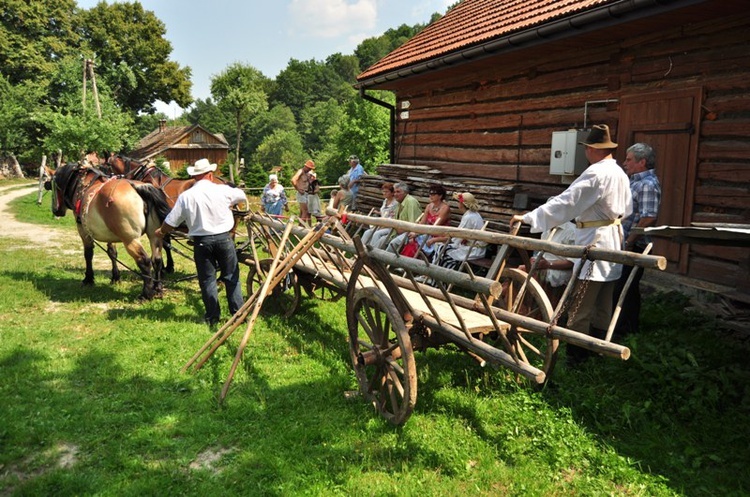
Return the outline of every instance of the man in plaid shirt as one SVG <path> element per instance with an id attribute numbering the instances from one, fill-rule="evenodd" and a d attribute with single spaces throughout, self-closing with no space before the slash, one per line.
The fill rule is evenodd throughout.
<path id="1" fill-rule="evenodd" d="M 649 237 L 631 232 L 634 227 L 644 228 L 655 225 L 661 200 L 661 185 L 654 171 L 656 159 L 655 153 L 652 147 L 644 143 L 636 143 L 627 149 L 623 168 L 629 177 L 633 203 L 633 213 L 622 222 L 624 237 L 624 249 L 636 252 L 642 252 L 650 241 Z M 639 319 L 641 303 L 639 284 L 643 271 L 639 268 L 623 303 L 621 312 L 616 329 L 617 334 L 621 337 L 629 333 L 636 333 L 639 329 Z M 614 294 L 615 299 L 618 299 L 623 287 L 634 267 L 625 265 Z"/>

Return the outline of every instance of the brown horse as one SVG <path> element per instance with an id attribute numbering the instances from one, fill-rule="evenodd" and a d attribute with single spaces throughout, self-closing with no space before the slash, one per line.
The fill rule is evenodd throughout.
<path id="1" fill-rule="evenodd" d="M 168 205 L 172 209 L 180 194 L 195 184 L 195 179 L 176 179 L 171 177 L 156 166 L 117 154 L 109 155 L 106 162 L 112 174 L 139 181 L 152 184 L 164 192 Z M 170 240 L 168 236 L 164 240 L 164 249 L 166 260 L 165 272 L 172 273 L 174 269 L 174 264 L 170 248 Z M 219 184 L 231 184 L 224 179 L 215 175 L 212 182 Z"/>
<path id="2" fill-rule="evenodd" d="M 116 269 L 116 250 L 113 243 L 122 242 L 141 272 L 143 283 L 141 298 L 150 299 L 162 292 L 161 274 L 163 266 L 161 254 L 162 244 L 160 239 L 154 235 L 155 230 L 159 227 L 170 210 L 163 192 L 150 184 L 119 178 L 110 178 L 99 170 L 72 163 L 59 167 L 53 174 L 51 183 L 52 197 L 52 211 L 55 216 L 64 216 L 68 208 L 74 211 L 79 234 L 83 242 L 86 267 L 83 285 L 91 285 L 95 282 L 92 264 L 94 241 L 107 242 L 108 254 L 113 261 L 113 282 L 120 273 Z M 139 240 L 144 233 L 149 237 L 152 254 L 150 258 Z"/>

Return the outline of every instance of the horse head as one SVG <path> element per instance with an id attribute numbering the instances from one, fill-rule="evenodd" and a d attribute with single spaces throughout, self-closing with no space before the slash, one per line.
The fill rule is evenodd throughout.
<path id="1" fill-rule="evenodd" d="M 68 163 L 58 168 L 53 172 L 50 187 L 52 194 L 52 212 L 54 216 L 61 217 L 65 215 L 67 208 L 73 208 L 73 198 L 78 181 L 78 173 L 81 169 L 79 165 L 75 163 Z"/>
<path id="2" fill-rule="evenodd" d="M 112 154 L 107 160 L 107 164 L 114 175 L 121 175 L 131 179 L 139 179 L 135 177 L 146 168 L 146 165 L 134 159 L 129 158 L 116 154 Z"/>

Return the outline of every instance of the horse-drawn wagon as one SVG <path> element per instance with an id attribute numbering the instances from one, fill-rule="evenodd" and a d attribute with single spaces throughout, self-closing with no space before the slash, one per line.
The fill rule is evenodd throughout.
<path id="1" fill-rule="evenodd" d="M 406 257 L 382 250 L 365 247 L 357 236 L 351 237 L 342 223 L 404 228 L 403 222 L 354 214 L 341 214 L 329 209 L 329 219 L 312 228 L 253 212 L 246 217 L 248 239 L 239 256 L 250 268 L 247 284 L 249 297 L 244 307 L 197 352 L 184 368 L 200 368 L 212 353 L 251 312 L 250 324 L 235 359 L 235 363 L 222 393 L 223 398 L 247 340 L 248 333 L 261 307 L 289 315 L 296 310 L 303 293 L 319 298 L 345 298 L 350 355 L 361 393 L 383 417 L 395 424 L 403 424 L 414 410 L 417 398 L 417 377 L 414 352 L 452 343 L 482 364 L 503 365 L 535 385 L 546 383 L 554 368 L 560 340 L 606 356 L 627 359 L 631 353 L 627 347 L 565 328 L 557 323 L 564 310 L 575 304 L 578 271 L 574 271 L 557 307 L 553 308 L 546 294 L 534 276 L 536 269 L 533 263 L 527 272 L 507 266 L 512 251 L 547 251 L 568 257 L 606 260 L 624 264 L 663 269 L 667 263 L 662 257 L 565 245 L 500 233 L 407 223 L 409 229 L 418 233 L 445 234 L 474 242 L 498 244 L 499 250 L 487 275 L 478 277 L 466 264 L 457 271 L 433 264 L 424 259 Z M 432 286 L 421 282 L 427 277 L 434 282 Z"/>

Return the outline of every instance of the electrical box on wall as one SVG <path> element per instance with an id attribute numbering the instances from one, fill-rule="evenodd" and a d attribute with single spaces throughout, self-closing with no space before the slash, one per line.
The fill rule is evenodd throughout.
<path id="1" fill-rule="evenodd" d="M 568 176 L 581 174 L 586 168 L 589 165 L 585 155 L 585 146 L 578 143 L 587 138 L 590 130 L 567 130 L 569 131 L 553 132 L 552 137 L 550 165 L 550 174 Z"/>

